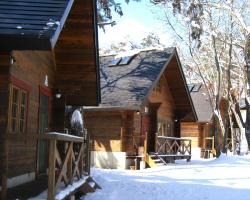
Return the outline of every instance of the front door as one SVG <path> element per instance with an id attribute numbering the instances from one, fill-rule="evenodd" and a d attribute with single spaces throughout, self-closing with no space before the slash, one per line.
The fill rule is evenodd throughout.
<path id="1" fill-rule="evenodd" d="M 49 97 L 42 93 L 40 93 L 40 97 L 39 114 L 39 134 L 43 134 L 47 131 L 48 127 L 48 123 L 49 101 Z M 47 154 L 46 141 L 42 140 L 39 140 L 39 147 L 38 156 L 39 160 L 38 163 L 38 173 L 41 174 L 46 173 L 47 163 Z"/>

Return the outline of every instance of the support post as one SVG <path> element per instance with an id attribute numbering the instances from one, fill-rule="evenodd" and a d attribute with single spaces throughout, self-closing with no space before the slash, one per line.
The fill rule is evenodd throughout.
<path id="1" fill-rule="evenodd" d="M 120 151 L 122 152 L 124 150 L 123 145 L 124 132 L 123 129 L 124 131 L 123 127 L 121 127 L 120 134 L 120 142 L 121 140 L 120 145 Z"/>
<path id="2" fill-rule="evenodd" d="M 91 147 L 90 134 L 87 134 L 86 149 L 86 155 L 85 160 L 86 158 L 85 163 L 85 171 L 89 176 L 90 172 L 90 168 L 91 152 Z"/>
<path id="3" fill-rule="evenodd" d="M 3 166 L 2 179 L 2 187 L 1 198 L 2 200 L 7 199 L 7 188 L 8 172 L 8 140 L 5 138 L 3 146 L 3 164 L 2 168 Z"/>
<path id="4" fill-rule="evenodd" d="M 148 146 L 148 134 L 149 133 L 145 132 L 144 146 L 144 150 L 145 154 L 147 154 Z"/>
<path id="5" fill-rule="evenodd" d="M 50 200 L 54 200 L 55 192 L 56 192 L 55 183 L 55 168 L 56 162 L 55 164 L 56 152 L 56 140 L 51 139 L 50 141 L 49 139 L 49 164 L 48 181 L 48 194 L 47 199 Z"/>
<path id="6" fill-rule="evenodd" d="M 73 155 L 71 155 L 75 152 L 73 152 L 73 142 L 70 142 L 69 147 L 70 148 L 72 148 L 72 149 L 69 149 L 69 155 L 70 153 L 67 165 L 67 177 L 69 181 L 69 184 L 71 184 L 73 180 L 72 177 L 73 173 L 72 175 L 72 163 Z"/>

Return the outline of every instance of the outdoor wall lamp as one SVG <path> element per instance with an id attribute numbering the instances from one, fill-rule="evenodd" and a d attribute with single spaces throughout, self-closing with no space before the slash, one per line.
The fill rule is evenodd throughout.
<path id="1" fill-rule="evenodd" d="M 12 55 L 10 59 L 10 64 L 13 65 L 16 61 L 16 60 Z"/>
<path id="2" fill-rule="evenodd" d="M 61 91 L 59 89 L 55 89 L 55 97 L 58 99 L 60 99 L 62 95 Z"/>

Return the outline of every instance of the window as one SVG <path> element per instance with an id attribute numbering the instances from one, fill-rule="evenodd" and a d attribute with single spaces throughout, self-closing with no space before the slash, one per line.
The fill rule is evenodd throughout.
<path id="1" fill-rule="evenodd" d="M 158 123 L 158 134 L 162 136 L 167 136 L 169 137 L 174 135 L 174 124 L 172 120 L 170 119 L 166 119 L 164 120 L 159 120 Z"/>
<path id="2" fill-rule="evenodd" d="M 133 58 L 135 56 L 125 56 L 125 58 L 124 56 L 119 64 L 120 65 L 128 65 Z"/>
<path id="3" fill-rule="evenodd" d="M 198 92 L 200 90 L 201 86 L 201 84 L 195 84 L 193 90 L 192 88 L 192 92 Z"/>
<path id="4" fill-rule="evenodd" d="M 10 104 L 10 119 L 9 128 L 10 132 L 18 132 L 22 133 L 25 132 L 26 128 L 27 108 L 27 91 L 15 86 L 13 86 L 11 87 Z"/>
<path id="5" fill-rule="evenodd" d="M 115 66 L 119 64 L 121 60 L 121 58 L 117 58 L 115 59 L 114 59 L 110 62 L 108 66 L 111 67 Z"/>
<path id="6" fill-rule="evenodd" d="M 121 66 L 128 65 L 136 55 L 131 55 L 133 56 L 126 56 L 118 58 L 116 58 L 110 61 L 108 65 L 110 67 Z"/>

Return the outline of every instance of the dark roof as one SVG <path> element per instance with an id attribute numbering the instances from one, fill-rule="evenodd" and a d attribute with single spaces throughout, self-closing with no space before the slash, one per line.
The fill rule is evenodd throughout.
<path id="1" fill-rule="evenodd" d="M 0 50 L 48 50 L 54 47 L 65 21 L 73 3 L 73 0 L 1 0 L 0 3 Z"/>
<path id="2" fill-rule="evenodd" d="M 194 88 L 199 88 L 198 91 L 196 90 L 190 92 L 191 96 L 194 106 L 198 119 L 199 122 L 210 122 L 212 118 L 213 114 L 212 107 L 210 103 L 208 93 L 204 85 L 200 84 L 189 84 L 189 88 L 192 86 L 190 85 L 194 85 Z"/>
<path id="3" fill-rule="evenodd" d="M 101 106 L 104 107 L 125 107 L 123 108 L 139 107 L 141 106 L 145 98 L 149 92 L 154 86 L 157 81 L 158 81 L 166 66 L 175 52 L 175 48 L 168 48 L 163 51 L 161 50 L 157 50 L 143 51 L 134 56 L 130 63 L 127 65 L 108 66 L 115 58 L 114 56 L 108 56 L 100 57 L 100 65 L 101 87 Z"/>

